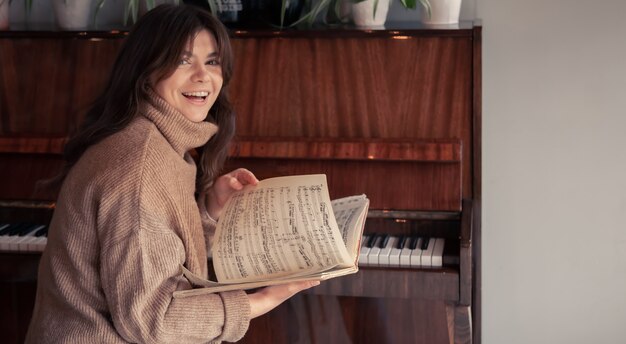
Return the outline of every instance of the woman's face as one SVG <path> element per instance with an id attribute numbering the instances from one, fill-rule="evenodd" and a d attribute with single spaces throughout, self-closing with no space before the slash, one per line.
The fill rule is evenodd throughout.
<path id="1" fill-rule="evenodd" d="M 204 120 L 219 94 L 223 83 L 222 71 L 214 35 L 206 30 L 201 30 L 185 50 L 180 58 L 179 65 L 170 76 L 157 82 L 154 86 L 155 92 L 192 122 L 199 122 Z"/>

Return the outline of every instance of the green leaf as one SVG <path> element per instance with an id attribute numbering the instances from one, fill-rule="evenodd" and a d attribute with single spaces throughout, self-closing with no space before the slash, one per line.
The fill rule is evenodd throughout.
<path id="1" fill-rule="evenodd" d="M 145 0 L 146 6 L 146 8 L 148 11 L 154 8 L 155 6 L 155 1 L 153 0 Z"/>
<path id="2" fill-rule="evenodd" d="M 217 16 L 218 8 L 218 6 L 215 0 L 207 0 L 207 2 L 209 6 L 211 13 L 212 13 Z"/>
<path id="3" fill-rule="evenodd" d="M 374 0 L 374 2 L 373 7 L 374 5 L 373 12 L 373 17 L 372 17 L 374 20 L 377 10 L 378 4 L 378 0 Z"/>
<path id="4" fill-rule="evenodd" d="M 419 0 L 420 3 L 424 8 L 427 12 L 429 19 L 431 16 L 431 6 L 429 0 Z"/>
<path id="5" fill-rule="evenodd" d="M 286 10 L 286 2 L 289 0 L 282 0 L 281 9 L 280 23 L 280 27 L 282 30 L 284 23 L 284 18 Z"/>
<path id="6" fill-rule="evenodd" d="M 94 27 L 97 28 L 97 17 L 99 12 L 103 6 L 106 0 L 98 0 L 96 4 L 95 10 L 94 12 L 93 19 Z"/>

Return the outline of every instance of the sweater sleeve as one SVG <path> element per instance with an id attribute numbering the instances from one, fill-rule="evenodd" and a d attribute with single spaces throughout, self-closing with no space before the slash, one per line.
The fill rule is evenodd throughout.
<path id="1" fill-rule="evenodd" d="M 206 205 L 206 193 L 201 193 L 197 201 L 198 208 L 200 212 L 201 220 L 203 228 L 205 238 L 205 242 L 208 255 L 211 256 L 212 246 L 213 241 L 217 224 L 217 220 L 213 219 L 209 214 Z"/>
<path id="2" fill-rule="evenodd" d="M 250 308 L 248 298 L 243 291 L 228 292 L 217 294 L 208 294 L 185 298 L 173 298 L 174 291 L 192 288 L 180 273 L 179 266 L 184 260 L 184 249 L 181 241 L 173 234 L 143 230 L 101 249 L 101 266 L 103 286 L 114 325 L 119 334 L 126 340 L 130 342 L 161 343 L 165 342 L 188 343 L 215 341 L 236 341 L 242 338 L 249 326 Z"/>

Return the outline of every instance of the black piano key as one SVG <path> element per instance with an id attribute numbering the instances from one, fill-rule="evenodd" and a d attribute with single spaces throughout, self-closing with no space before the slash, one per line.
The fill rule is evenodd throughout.
<path id="1" fill-rule="evenodd" d="M 377 234 L 372 234 L 369 239 L 366 245 L 366 247 L 371 248 L 373 247 L 376 240 L 379 235 Z"/>
<path id="2" fill-rule="evenodd" d="M 41 226 L 36 224 L 35 224 L 31 224 L 27 226 L 16 235 L 21 236 L 26 236 L 26 235 L 31 233 L 32 232 L 37 228 Z"/>
<path id="3" fill-rule="evenodd" d="M 378 247 L 382 248 L 381 249 L 386 247 L 390 237 L 388 234 L 383 234 L 382 236 L 381 234 L 381 239 Z"/>
<path id="4" fill-rule="evenodd" d="M 410 240 L 410 244 L 409 247 L 411 250 L 415 250 L 417 246 L 417 243 L 419 238 L 416 236 L 411 236 Z"/>
<path id="5" fill-rule="evenodd" d="M 383 239 L 383 235 L 379 234 L 377 234 L 372 244 L 372 248 L 380 248 L 380 243 L 381 243 Z"/>
<path id="6" fill-rule="evenodd" d="M 422 243 L 421 248 L 422 250 L 426 250 L 428 247 L 429 243 L 431 239 L 432 238 L 424 237 Z M 434 240 L 433 238 L 432 240 Z"/>
<path id="7" fill-rule="evenodd" d="M 460 256 L 459 258 L 460 249 L 458 240 L 446 240 L 446 245 L 444 246 L 443 259 L 443 266 L 458 266 L 460 262 Z"/>
<path id="8" fill-rule="evenodd" d="M 17 223 L 13 224 L 10 224 L 6 227 L 1 230 L 0 231 L 0 236 L 9 235 L 11 235 L 8 233 L 11 233 L 15 228 L 20 226 L 24 224 L 21 223 Z"/>
<path id="9" fill-rule="evenodd" d="M 18 234 L 27 229 L 30 225 L 26 223 L 20 223 L 15 226 L 14 225 L 10 231 L 8 231 L 7 235 L 12 236 L 18 235 Z"/>
<path id="10" fill-rule="evenodd" d="M 399 236 L 398 241 L 396 243 L 396 247 L 397 249 L 401 249 L 405 247 L 405 243 L 406 243 L 408 237 L 403 235 L 401 236 Z"/>
<path id="11" fill-rule="evenodd" d="M 45 226 L 39 230 L 34 234 L 36 237 L 47 236 L 48 226 Z"/>

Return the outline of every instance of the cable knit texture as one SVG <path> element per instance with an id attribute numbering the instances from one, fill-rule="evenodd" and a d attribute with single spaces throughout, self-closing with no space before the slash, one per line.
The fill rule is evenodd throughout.
<path id="1" fill-rule="evenodd" d="M 201 343 L 239 340 L 246 333 L 250 319 L 250 308 L 247 296 L 241 291 L 201 295 L 183 298 L 173 298 L 174 291 L 190 289 L 192 285 L 181 275 L 180 264 L 202 276 L 207 277 L 207 242 L 216 223 L 202 218 L 194 196 L 196 167 L 187 150 L 204 145 L 217 130 L 216 126 L 207 122 L 193 123 L 151 91 L 150 101 L 142 106 L 140 113 L 126 128 L 89 148 L 72 169 L 64 182 L 50 227 L 47 247 L 41 258 L 36 304 L 26 343 Z"/>

